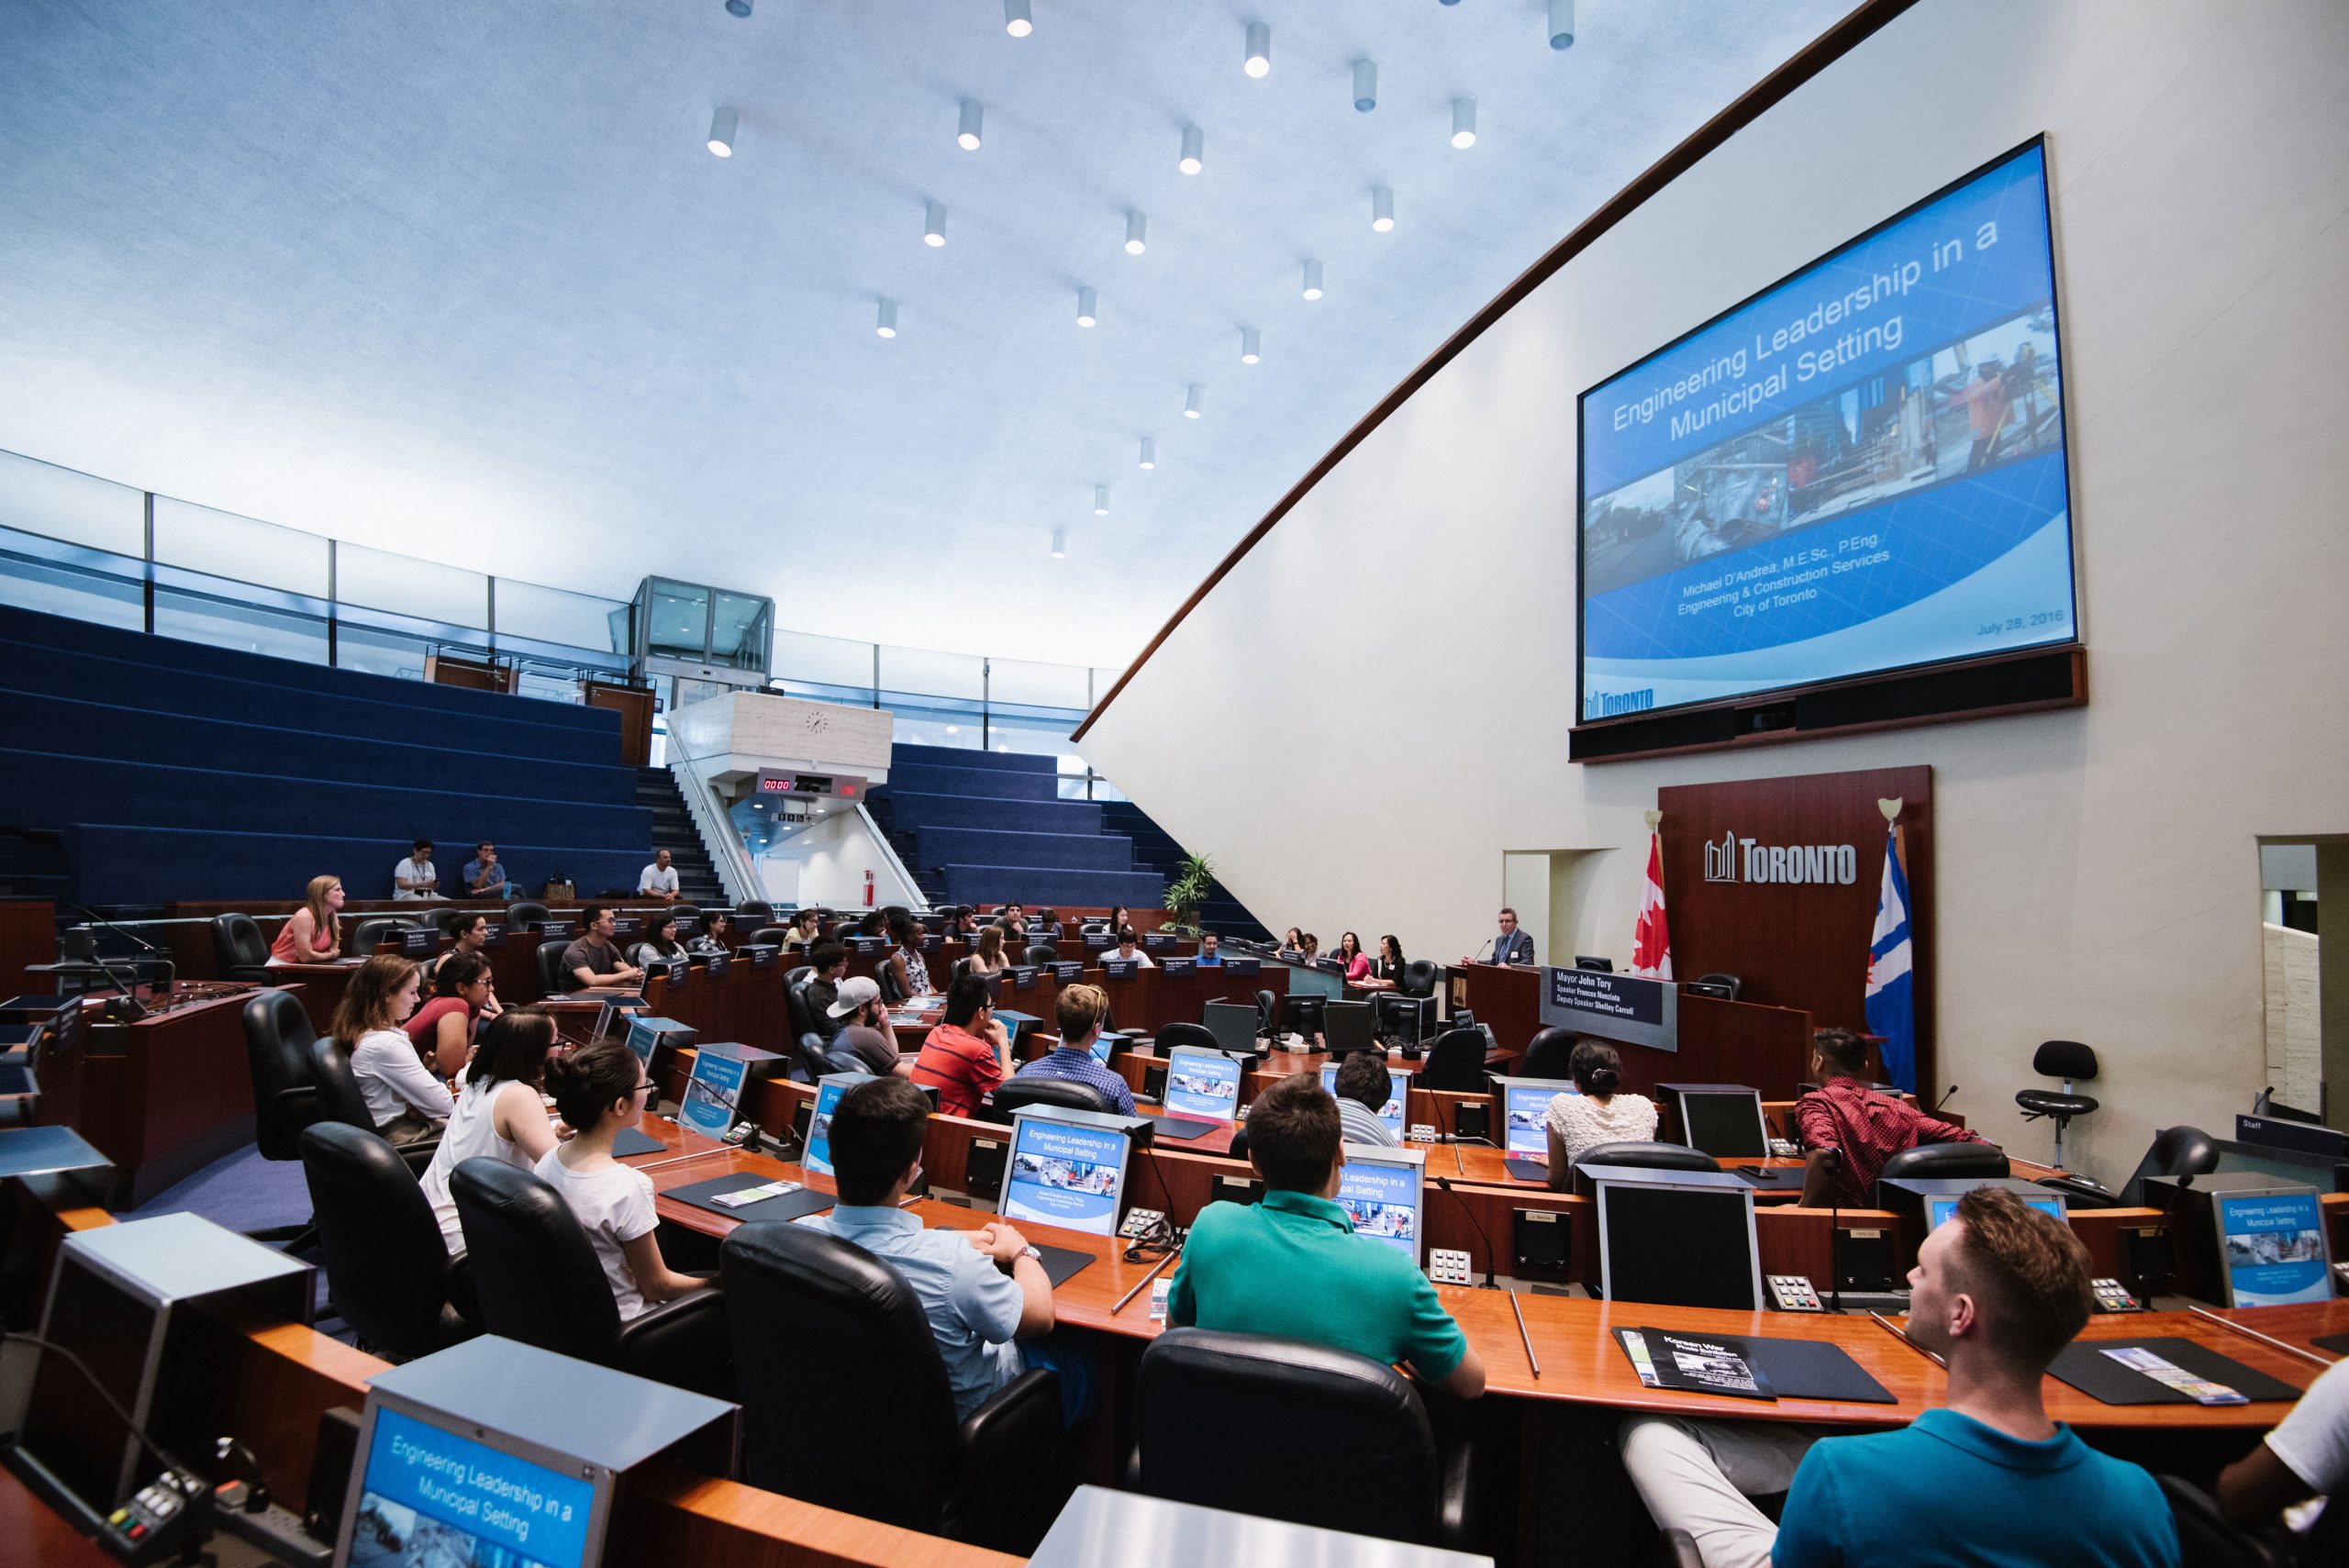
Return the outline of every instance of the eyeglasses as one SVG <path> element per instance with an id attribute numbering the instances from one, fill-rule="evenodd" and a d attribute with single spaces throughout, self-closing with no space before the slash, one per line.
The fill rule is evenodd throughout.
<path id="1" fill-rule="evenodd" d="M 653 1090 L 655 1086 L 648 1081 L 639 1083 L 633 1093 L 640 1095 L 647 1094 Z"/>

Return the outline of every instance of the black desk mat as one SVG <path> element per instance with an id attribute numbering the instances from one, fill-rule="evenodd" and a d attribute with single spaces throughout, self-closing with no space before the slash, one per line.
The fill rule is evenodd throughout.
<path id="1" fill-rule="evenodd" d="M 614 1138 L 612 1151 L 615 1157 L 625 1158 L 662 1151 L 667 1147 L 656 1140 L 633 1128 L 620 1129 Z"/>
<path id="2" fill-rule="evenodd" d="M 1227 1124 L 1165 1116 L 1151 1118 L 1155 1137 L 1161 1140 L 1193 1140 L 1227 1128 Z"/>
<path id="3" fill-rule="evenodd" d="M 1504 1161 L 1505 1171 L 1512 1178 L 1520 1181 L 1547 1184 L 1550 1173 L 1546 1163 L 1516 1158 L 1508 1158 Z"/>
<path id="4" fill-rule="evenodd" d="M 1808 1171 L 1806 1166 L 1765 1167 L 1738 1165 L 1731 1168 L 1742 1180 L 1759 1190 L 1767 1191 L 1801 1190 L 1807 1182 Z"/>
<path id="5" fill-rule="evenodd" d="M 2311 1339 L 2310 1343 L 2320 1348 L 2341 1354 L 2349 1355 L 2349 1334 L 2338 1334 Z"/>
<path id="6" fill-rule="evenodd" d="M 2101 1353 L 2104 1349 L 2138 1348 L 2148 1350 L 2190 1373 L 2231 1387 L 2254 1401 L 2297 1401 L 2301 1391 L 2189 1340 L 2170 1336 L 2074 1341 L 2056 1356 L 2048 1373 L 2104 1404 L 2125 1406 L 2162 1403 L 2192 1404 L 2189 1397 Z"/>
<path id="7" fill-rule="evenodd" d="M 719 1195 L 766 1184 L 778 1178 L 751 1172 L 740 1172 L 663 1192 L 662 1195 L 727 1218 L 740 1220 L 789 1220 L 832 1208 L 836 1201 L 833 1195 L 806 1187 L 740 1207 L 729 1207 L 710 1201 Z"/>
<path id="8" fill-rule="evenodd" d="M 1091 1253 L 1074 1250 L 1032 1243 L 1041 1255 L 1041 1261 L 1055 1290 L 1096 1260 Z"/>
<path id="9" fill-rule="evenodd" d="M 1744 1340 L 1750 1363 L 1765 1375 L 1781 1396 L 1849 1403 L 1898 1403 L 1898 1399 L 1838 1345 L 1818 1340 L 1751 1337 Z"/>

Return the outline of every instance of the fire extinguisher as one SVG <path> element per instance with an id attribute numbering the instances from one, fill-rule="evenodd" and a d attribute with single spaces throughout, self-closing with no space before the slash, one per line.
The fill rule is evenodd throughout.
<path id="1" fill-rule="evenodd" d="M 868 868 L 864 873 L 863 904 L 866 908 L 874 907 L 875 901 L 875 881 L 874 873 Z"/>

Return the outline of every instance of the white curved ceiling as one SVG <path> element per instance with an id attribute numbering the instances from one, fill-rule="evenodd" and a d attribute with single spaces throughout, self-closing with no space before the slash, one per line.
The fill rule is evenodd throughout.
<path id="1" fill-rule="evenodd" d="M 1408 371 L 1599 202 L 1834 20 L 1845 0 L 1583 0 L 1574 48 L 1546 47 L 1542 0 L 1142 5 L 1035 0 L 1032 37 L 1008 37 L 1000 0 L 761 0 L 746 21 L 710 0 L 17 0 L 0 8 L 0 446 L 223 508 L 506 574 L 621 596 L 648 571 L 774 594 L 785 627 L 923 646 L 1115 665 L 1130 657 L 1236 539 Z M 1273 71 L 1260 81 L 1241 71 L 1244 24 L 1273 25 Z M 1478 143 L 1452 148 L 1451 99 L 1478 99 Z M 740 113 L 732 159 L 704 147 L 719 105 Z M 985 104 L 983 148 L 956 147 L 957 104 Z M 1377 107 L 1353 108 L 1351 63 L 1377 61 Z M 1204 128 L 1205 171 L 1175 170 L 1184 125 Z M 922 243 L 924 200 L 947 204 L 947 245 Z M 1395 191 L 1394 232 L 1369 228 L 1372 186 Z M 1148 251 L 1123 252 L 1128 210 L 1148 212 Z M 1326 297 L 1300 298 L 1305 258 L 1324 261 Z M 877 297 L 899 301 L 899 337 L 875 336 Z M 1098 290 L 1099 326 L 1074 323 L 1082 285 Z M 1239 362 L 1241 327 L 1261 330 L 1263 362 Z M 1205 386 L 1205 418 L 1181 417 L 1190 383 Z M 1137 468 L 1141 436 L 1156 437 L 1157 470 Z"/>

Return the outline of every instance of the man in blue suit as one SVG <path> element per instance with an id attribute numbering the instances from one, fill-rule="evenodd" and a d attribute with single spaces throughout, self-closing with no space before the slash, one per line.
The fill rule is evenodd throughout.
<path id="1" fill-rule="evenodd" d="M 1499 913 L 1499 930 L 1493 942 L 1493 952 L 1488 962 L 1497 964 L 1514 964 L 1531 965 L 1535 961 L 1534 946 L 1531 935 L 1519 929 L 1517 914 L 1513 908 L 1504 907 Z M 1464 957 L 1462 963 L 1479 962 L 1472 957 Z"/>

